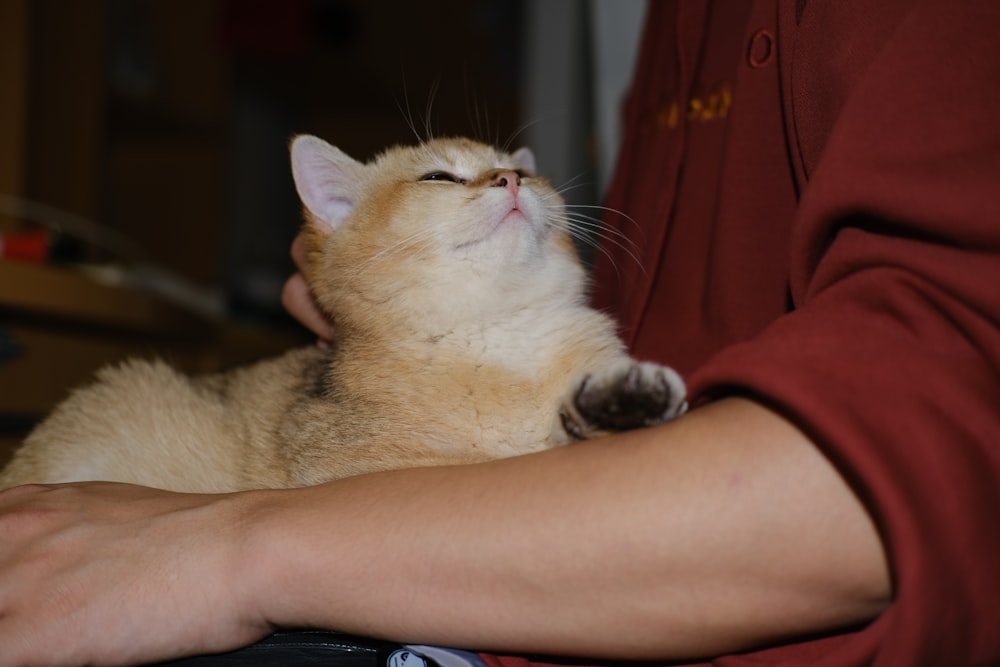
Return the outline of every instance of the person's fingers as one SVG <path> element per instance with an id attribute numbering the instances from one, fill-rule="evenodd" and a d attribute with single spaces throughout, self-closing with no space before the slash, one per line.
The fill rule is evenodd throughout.
<path id="1" fill-rule="evenodd" d="M 240 496 L 177 494 L 127 484 L 26 485 L 0 494 L 0 665 L 138 664 L 195 653 L 230 650 L 249 643 L 271 631 L 260 610 L 253 609 L 253 598 L 243 593 L 249 564 L 241 548 L 245 541 L 241 526 L 250 523 Z"/>
<path id="2" fill-rule="evenodd" d="M 290 254 L 296 266 L 301 273 L 305 273 L 307 268 L 308 262 L 305 240 L 303 234 L 299 233 L 292 242 Z"/>
<path id="3" fill-rule="evenodd" d="M 308 265 L 308 258 L 304 234 L 300 233 L 293 240 L 290 251 L 291 258 L 299 270 L 287 280 L 282 290 L 282 305 L 293 317 L 319 337 L 322 346 L 334 338 L 334 329 L 331 323 L 318 306 L 305 277 Z"/>
<path id="4" fill-rule="evenodd" d="M 334 337 L 334 328 L 327 318 L 322 313 L 313 296 L 309 286 L 301 272 L 291 276 L 284 285 L 281 298 L 283 307 L 297 320 L 318 336 L 321 341 L 331 342 Z"/>

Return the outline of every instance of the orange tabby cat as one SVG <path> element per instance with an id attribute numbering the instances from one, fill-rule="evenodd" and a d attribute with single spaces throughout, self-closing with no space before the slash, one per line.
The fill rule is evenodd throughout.
<path id="1" fill-rule="evenodd" d="M 585 305 L 583 270 L 575 253 L 562 200 L 546 181 L 534 175 L 534 157 L 525 149 L 509 154 L 466 139 L 438 139 L 413 147 L 397 147 L 364 165 L 314 136 L 299 136 L 291 146 L 293 175 L 305 209 L 311 283 L 319 303 L 337 324 L 337 340 L 331 351 L 310 347 L 225 373 L 189 378 L 161 363 L 132 360 L 100 371 L 94 384 L 78 390 L 32 433 L 0 478 L 0 487 L 29 482 L 115 480 L 183 491 L 217 492 L 252 488 L 302 486 L 364 472 L 403 467 L 472 462 L 542 450 L 605 432 L 655 424 L 674 417 L 685 409 L 683 384 L 673 370 L 627 357 L 609 319 Z"/>

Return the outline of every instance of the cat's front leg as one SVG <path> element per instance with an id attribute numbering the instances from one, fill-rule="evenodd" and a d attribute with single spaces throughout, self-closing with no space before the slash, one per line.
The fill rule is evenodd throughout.
<path id="1" fill-rule="evenodd" d="M 572 440 L 581 440 L 603 434 L 657 425 L 677 417 L 687 409 L 685 385 L 679 375 L 670 368 L 653 363 L 627 360 L 584 376 L 573 393 L 565 402 L 560 412 L 563 428 Z"/>

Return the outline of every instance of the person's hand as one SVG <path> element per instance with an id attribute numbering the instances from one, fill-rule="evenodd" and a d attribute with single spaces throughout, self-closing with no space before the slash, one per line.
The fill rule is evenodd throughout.
<path id="1" fill-rule="evenodd" d="M 266 635 L 271 626 L 253 613 L 253 599 L 245 584 L 254 554 L 245 553 L 241 527 L 247 524 L 239 494 L 215 496 L 171 493 L 121 484 L 81 484 L 20 487 L 0 492 L 0 665 L 132 664 L 157 659 L 234 649 Z"/>
<path id="2" fill-rule="evenodd" d="M 303 235 L 299 234 L 295 239 L 291 247 L 291 255 L 298 269 L 285 283 L 282 293 L 282 303 L 284 307 L 292 316 L 318 336 L 321 345 L 327 344 L 334 339 L 334 327 L 322 312 L 316 302 L 310 287 L 304 276 L 307 263 L 307 259 Z"/>

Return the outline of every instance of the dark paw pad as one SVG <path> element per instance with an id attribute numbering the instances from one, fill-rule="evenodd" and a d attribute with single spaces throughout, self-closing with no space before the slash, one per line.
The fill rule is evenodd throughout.
<path id="1" fill-rule="evenodd" d="M 685 391 L 683 383 L 677 374 L 668 368 L 648 363 L 634 363 L 602 374 L 587 375 L 582 381 L 573 399 L 573 411 L 564 410 L 561 414 L 563 425 L 567 433 L 574 439 L 581 439 L 592 436 L 597 433 L 623 431 L 662 423 L 681 414 L 686 406 L 684 399 Z"/>

